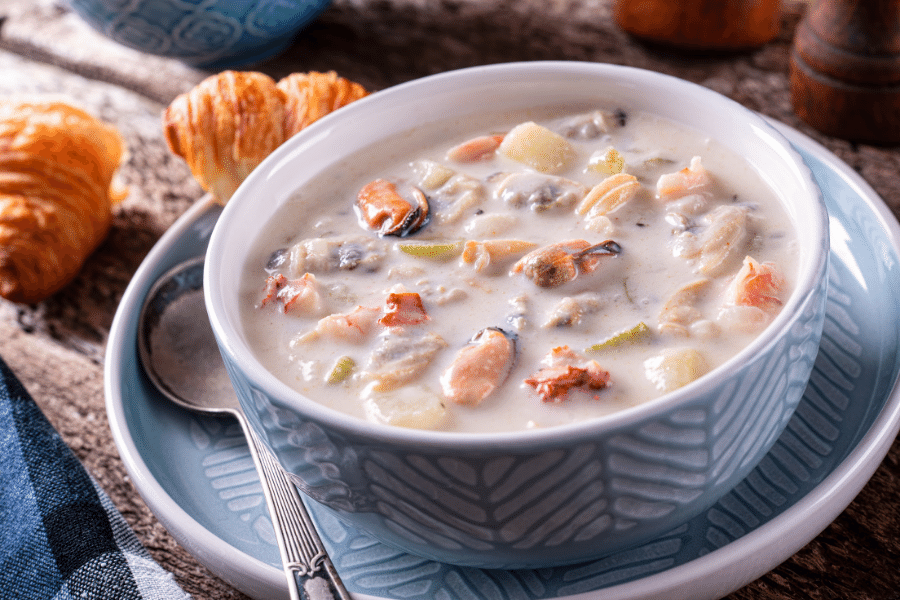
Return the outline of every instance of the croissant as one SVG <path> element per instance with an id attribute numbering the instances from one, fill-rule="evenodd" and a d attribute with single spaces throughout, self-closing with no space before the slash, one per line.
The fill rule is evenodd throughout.
<path id="1" fill-rule="evenodd" d="M 299 130 L 325 115 L 367 94 L 363 87 L 338 76 L 333 72 L 289 75 L 277 83 L 266 74 L 255 72 L 225 71 L 209 77 L 188 92 L 177 96 L 163 114 L 163 127 L 169 150 L 186 161 L 196 181 L 220 203 L 226 203 L 240 184 L 271 152 Z"/>
<path id="2" fill-rule="evenodd" d="M 284 96 L 271 78 L 262 73 L 225 71 L 220 74 L 208 77 L 189 92 L 175 98 L 163 115 L 165 137 L 171 151 L 185 160 L 199 184 L 221 202 L 226 202 L 248 174 L 270 153 L 283 142 Z"/>
<path id="3" fill-rule="evenodd" d="M 287 112 L 285 116 L 284 129 L 286 139 L 325 115 L 367 95 L 367 91 L 360 85 L 338 76 L 334 71 L 326 73 L 312 72 L 307 74 L 295 73 L 287 76 L 278 82 L 277 87 L 285 93 Z"/>
<path id="4" fill-rule="evenodd" d="M 125 190 L 113 185 L 113 178 L 122 158 L 125 145 L 118 131 L 81 110 L 58 101 L 44 100 L 0 100 L 0 296 L 15 302 L 36 304 L 65 286 L 79 271 L 84 262 L 106 236 L 111 225 L 113 204 L 124 198 Z"/>

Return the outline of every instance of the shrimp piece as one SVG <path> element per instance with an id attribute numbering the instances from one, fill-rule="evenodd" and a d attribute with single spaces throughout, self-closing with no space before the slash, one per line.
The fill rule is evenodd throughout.
<path id="1" fill-rule="evenodd" d="M 726 290 L 724 302 L 717 319 L 722 326 L 729 329 L 753 333 L 765 327 L 780 310 L 782 303 L 781 297 L 786 287 L 786 280 L 773 262 L 760 263 L 748 256 L 744 260 L 743 266 L 733 279 Z"/>
<path id="2" fill-rule="evenodd" d="M 542 362 L 546 365 L 552 367 L 573 363 L 578 361 L 582 358 L 578 354 L 567 345 L 555 347 L 543 358 Z"/>
<path id="3" fill-rule="evenodd" d="M 686 196 L 698 194 L 703 195 L 709 193 L 713 184 L 713 179 L 707 170 L 703 167 L 699 155 L 691 159 L 690 166 L 675 173 L 664 174 L 657 180 L 657 198 L 666 202 L 672 201 Z"/>
<path id="4" fill-rule="evenodd" d="M 592 274 L 599 266 L 602 255 L 619 255 L 622 250 L 618 243 L 611 240 L 592 245 L 584 240 L 570 240 L 538 248 L 526 255 L 513 266 L 512 272 L 517 273 L 522 272 L 539 287 L 556 287 L 574 279 L 580 272 Z"/>
<path id="5" fill-rule="evenodd" d="M 265 296 L 258 306 L 261 308 L 272 302 L 280 302 L 282 312 L 288 314 L 312 316 L 322 312 L 324 305 L 318 283 L 313 274 L 307 273 L 298 279 L 289 280 L 282 274 L 278 273 L 267 278 L 265 286 Z"/>
<path id="6" fill-rule="evenodd" d="M 414 292 L 393 292 L 388 295 L 386 302 L 386 307 L 384 316 L 380 318 L 378 322 L 383 325 L 387 326 L 416 325 L 429 319 L 422 302 L 420 295 Z"/>
<path id="7" fill-rule="evenodd" d="M 445 398 L 458 404 L 475 406 L 479 404 L 501 385 L 507 378 L 515 360 L 516 352 L 515 338 L 498 328 L 486 328 L 477 333 L 468 344 L 459 351 L 449 368 L 442 375 L 440 380 Z"/>
<path id="8" fill-rule="evenodd" d="M 320 337 L 343 341 L 355 344 L 360 344 L 365 341 L 373 329 L 381 313 L 381 309 L 362 306 L 358 306 L 348 313 L 334 313 L 319 320 L 314 330 L 299 337 L 296 341 L 303 342 L 311 341 Z"/>
<path id="9" fill-rule="evenodd" d="M 356 205 L 359 212 L 360 220 L 365 226 L 381 235 L 389 235 L 404 237 L 417 231 L 426 224 L 429 218 L 429 207 L 427 199 L 422 191 L 413 186 L 408 186 L 412 202 L 403 197 L 394 183 L 384 179 L 376 179 L 363 187 L 358 193 Z"/>
<path id="10" fill-rule="evenodd" d="M 264 297 L 258 305 L 257 308 L 261 308 L 276 300 L 278 291 L 287 284 L 288 280 L 283 274 L 279 273 L 267 277 L 264 289 Z"/>
<path id="11" fill-rule="evenodd" d="M 488 135 L 474 138 L 460 144 L 452 148 L 448 151 L 446 156 L 448 160 L 459 162 L 476 162 L 490 159 L 494 154 L 504 139 L 504 135 Z"/>
<path id="12" fill-rule="evenodd" d="M 538 244 L 520 240 L 510 239 L 505 240 L 467 241 L 464 246 L 462 257 L 463 264 L 472 264 L 477 272 L 484 272 L 490 265 L 500 263 L 512 257 L 534 249 Z"/>
<path id="13" fill-rule="evenodd" d="M 743 262 L 742 268 L 735 276 L 726 292 L 725 304 L 757 307 L 771 314 L 779 311 L 782 305 L 781 296 L 786 287 L 786 282 L 783 275 L 774 263 L 770 262 L 760 263 L 748 255 Z"/>
<path id="14" fill-rule="evenodd" d="M 532 386 L 545 403 L 560 403 L 567 399 L 569 391 L 574 388 L 584 388 L 592 390 L 599 390 L 607 387 L 611 375 L 606 371 L 594 360 L 584 358 L 573 351 L 567 346 L 553 348 L 543 361 L 547 365 L 525 380 L 526 384 Z"/>

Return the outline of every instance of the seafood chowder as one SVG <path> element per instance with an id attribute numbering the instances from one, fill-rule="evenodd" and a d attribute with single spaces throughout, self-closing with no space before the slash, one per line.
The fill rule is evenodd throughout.
<path id="1" fill-rule="evenodd" d="M 774 193 L 743 159 L 695 131 L 624 107 L 500 114 L 418 128 L 334 168 L 293 194 L 252 250 L 241 288 L 244 333 L 260 361 L 281 380 L 317 402 L 370 421 L 409 427 L 466 432 L 492 432 L 548 427 L 593 418 L 652 400 L 699 377 L 733 357 L 770 323 L 790 294 L 796 274 L 798 251 L 793 227 Z"/>

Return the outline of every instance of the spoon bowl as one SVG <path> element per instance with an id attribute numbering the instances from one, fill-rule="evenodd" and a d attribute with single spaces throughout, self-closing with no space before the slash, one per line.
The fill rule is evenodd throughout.
<path id="1" fill-rule="evenodd" d="M 204 257 L 200 256 L 177 265 L 159 278 L 151 288 L 141 309 L 138 330 L 138 350 L 141 362 L 150 381 L 171 401 L 188 409 L 211 414 L 229 414 L 237 419 L 243 431 L 258 472 L 271 516 L 292 600 L 307 598 L 311 600 L 350 600 L 350 596 L 326 552 L 295 487 L 249 426 L 225 370 L 204 305 L 203 282 Z"/>
<path id="2" fill-rule="evenodd" d="M 160 277 L 148 294 L 142 309 L 138 334 L 138 348 L 141 361 L 148 378 L 168 399 L 186 408 L 203 412 L 233 414 L 241 408 L 231 385 L 217 349 L 213 332 L 205 313 L 203 294 L 203 274 L 204 256 L 199 256 L 176 266 Z"/>

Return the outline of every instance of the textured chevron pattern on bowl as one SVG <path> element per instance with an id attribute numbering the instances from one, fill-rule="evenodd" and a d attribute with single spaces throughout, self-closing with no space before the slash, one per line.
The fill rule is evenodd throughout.
<path id="1" fill-rule="evenodd" d="M 833 453 L 841 435 L 848 435 L 844 423 L 859 421 L 853 414 L 852 395 L 861 385 L 860 377 L 868 376 L 862 363 L 864 344 L 860 337 L 868 334 L 854 319 L 850 304 L 856 294 L 846 291 L 847 284 L 853 285 L 852 277 L 841 267 L 831 270 L 827 312 L 821 349 L 802 399 L 783 433 L 761 462 L 740 483 L 703 514 L 645 544 L 594 561 L 550 569 L 505 571 L 455 567 L 413 556 L 384 545 L 368 535 L 342 522 L 335 513 L 315 503 L 309 504 L 332 555 L 339 557 L 338 569 L 353 591 L 382 597 L 424 600 L 439 597 L 451 600 L 475 597 L 491 597 L 522 600 L 552 598 L 591 591 L 658 573 L 725 546 L 768 521 L 815 482 L 835 462 L 843 458 Z M 227 508 L 252 525 L 263 543 L 275 544 L 248 450 L 236 425 L 227 427 L 217 420 L 202 419 L 191 424 L 192 438 L 203 455 L 204 472 Z M 475 497 L 466 493 L 482 475 L 498 482 L 509 474 L 513 461 L 498 464 L 482 474 L 454 457 L 440 461 L 439 470 L 413 459 L 442 490 L 446 484 L 474 503 Z M 705 464 L 706 452 L 682 452 L 678 461 L 691 468 Z M 648 428 L 651 437 L 675 437 L 671 430 Z M 679 429 L 682 443 L 695 445 L 699 439 Z M 693 423 L 699 414 L 680 414 L 675 421 Z M 504 495 L 512 489 L 499 487 Z"/>
<path id="2" fill-rule="evenodd" d="M 475 456 L 462 456 L 413 448 L 361 445 L 277 405 L 235 373 L 233 377 L 246 388 L 238 396 L 254 399 L 249 418 L 256 421 L 283 464 L 307 495 L 347 516 L 379 540 L 431 559 L 452 562 L 464 549 L 471 566 L 527 567 L 546 562 L 549 551 L 560 564 L 617 551 L 651 539 L 699 514 L 726 493 L 756 465 L 784 429 L 803 393 L 818 349 L 818 325 L 824 317 L 825 294 L 811 295 L 786 336 L 774 348 L 737 369 L 712 397 L 700 397 L 656 419 L 597 439 L 567 440 L 524 453 L 487 448 Z"/>

